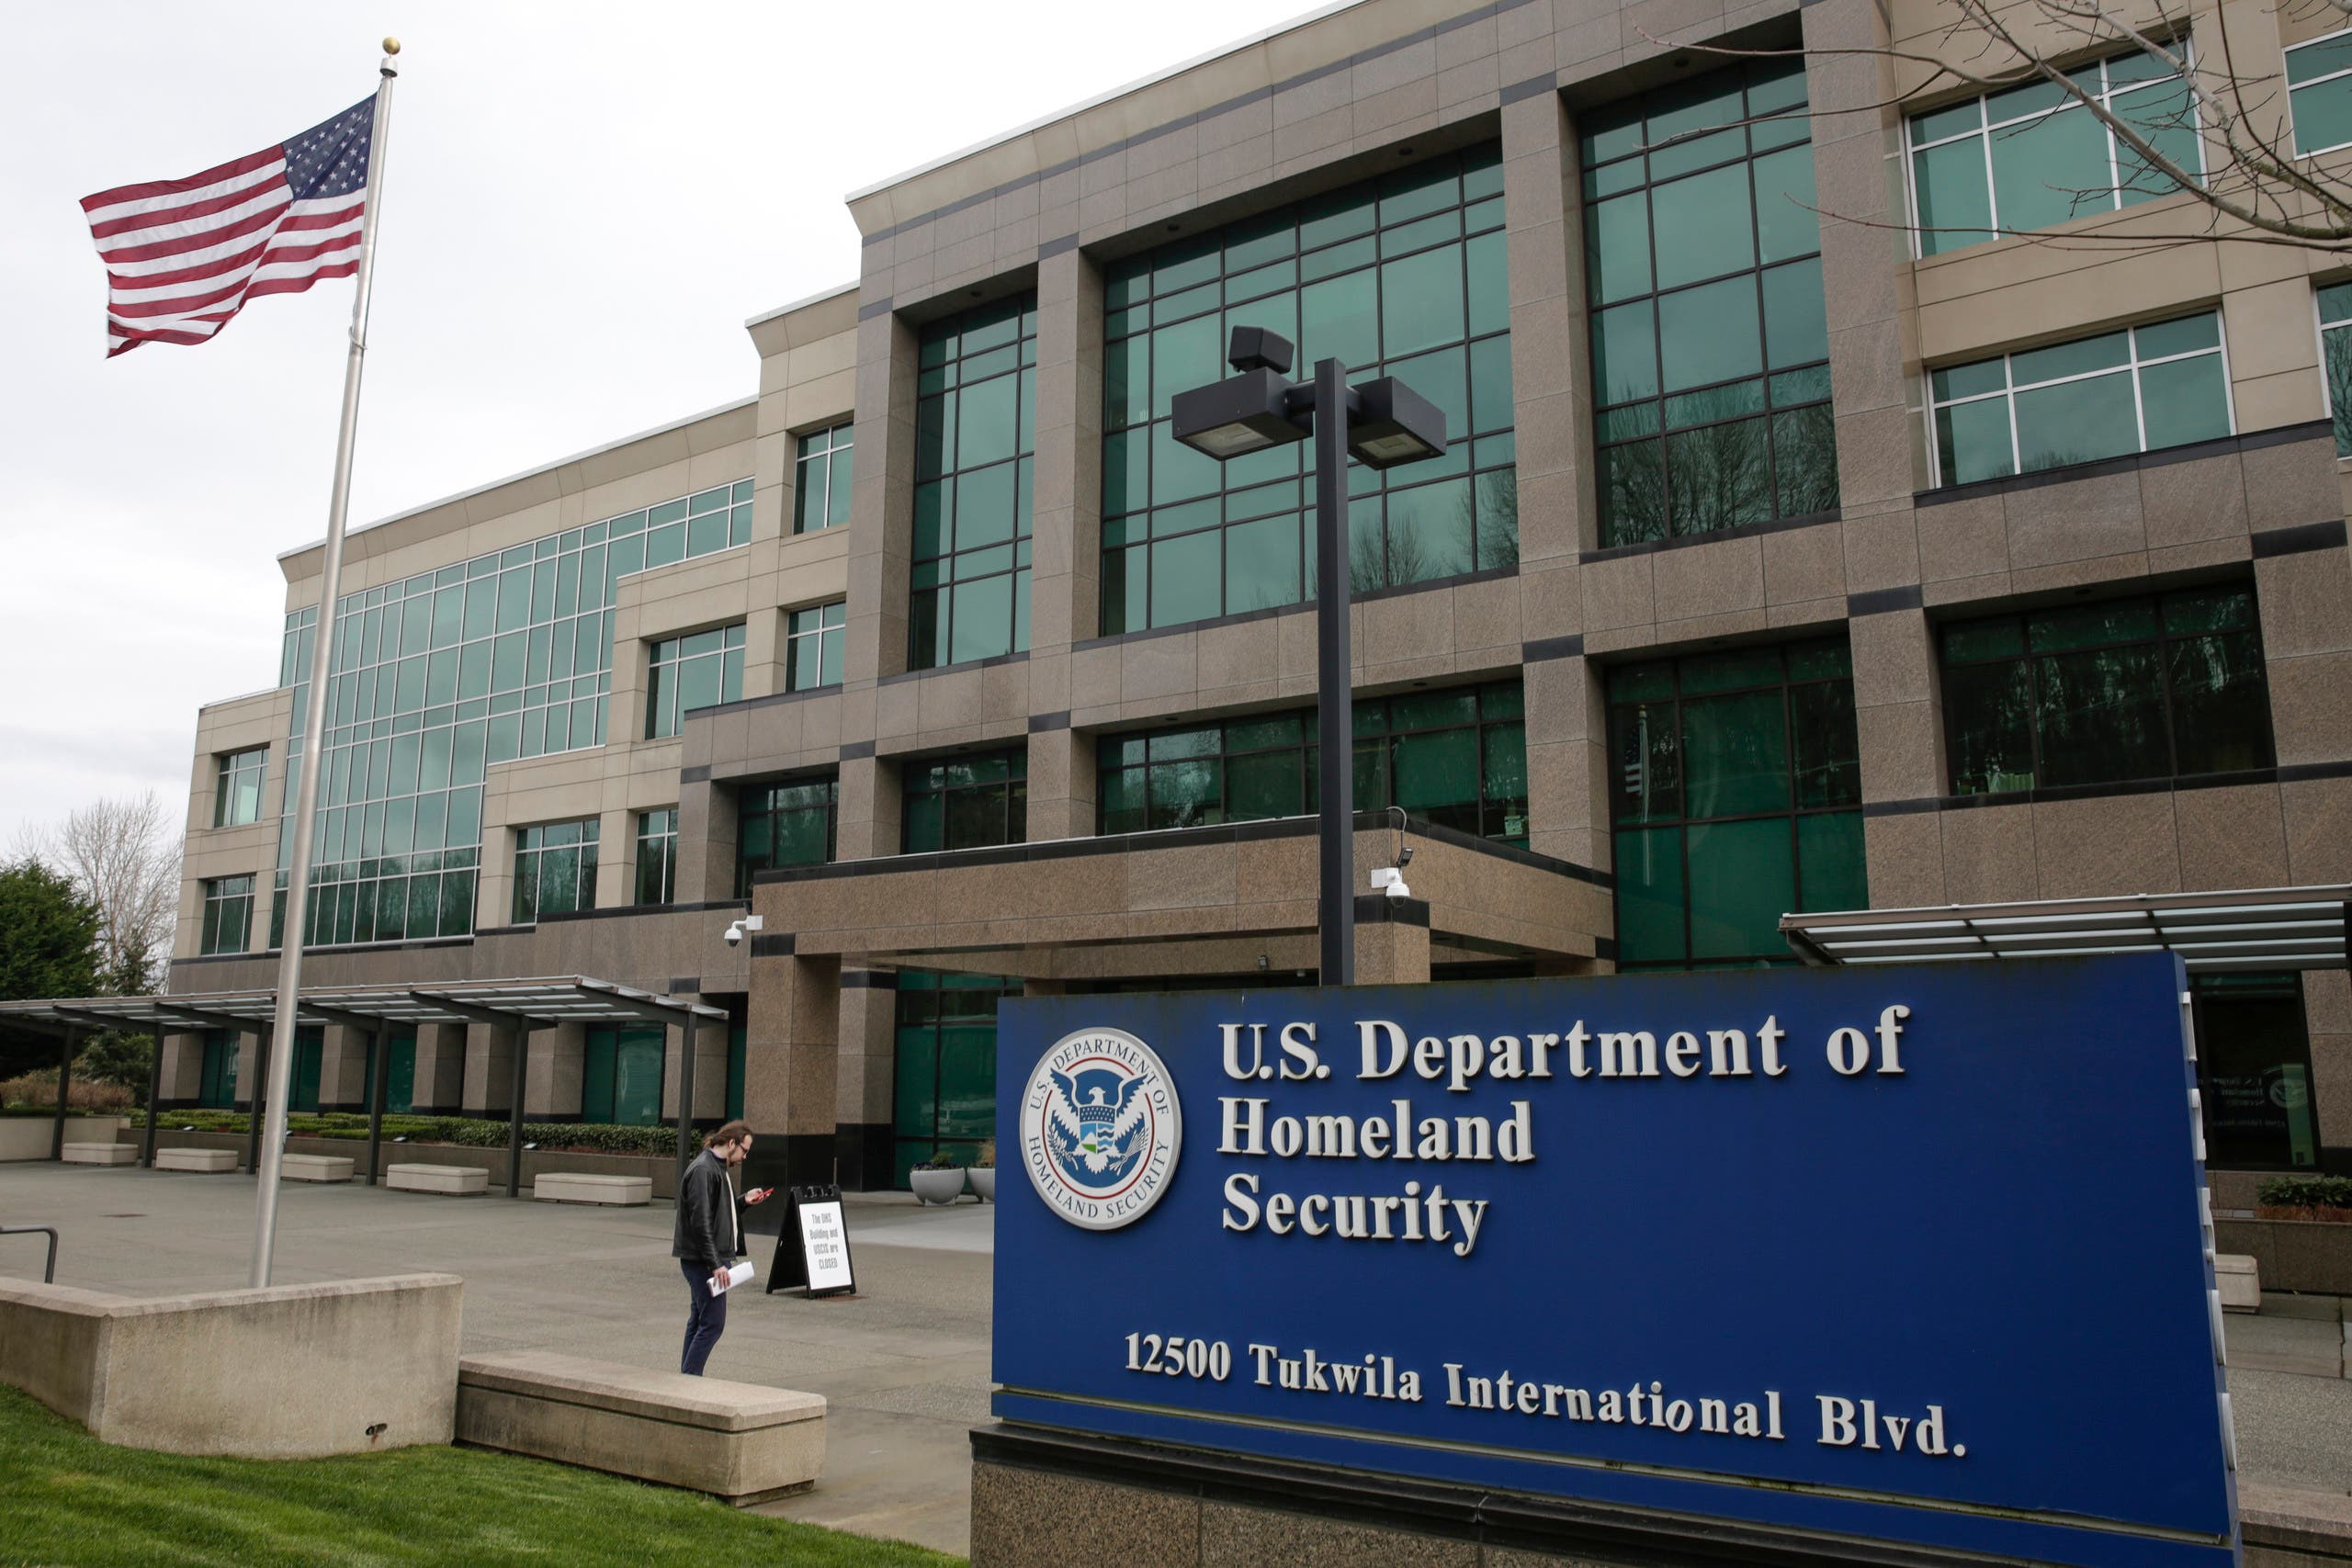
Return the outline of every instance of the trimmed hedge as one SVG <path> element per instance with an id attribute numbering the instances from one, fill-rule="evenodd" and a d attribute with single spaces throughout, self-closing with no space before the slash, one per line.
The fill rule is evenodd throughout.
<path id="1" fill-rule="evenodd" d="M 674 1155 L 677 1141 L 674 1123 L 649 1126 L 526 1122 L 523 1128 L 523 1141 L 538 1144 L 542 1150 L 578 1150 L 617 1155 L 665 1156 Z M 382 1123 L 384 1137 L 405 1136 L 411 1144 L 435 1144 L 503 1149 L 508 1144 L 512 1124 L 503 1120 L 387 1115 Z M 288 1129 L 296 1135 L 365 1140 L 368 1120 L 363 1113 L 291 1113 Z M 165 1131 L 193 1126 L 202 1131 L 246 1134 L 251 1129 L 248 1114 L 214 1109 L 166 1111 L 157 1124 Z"/>
<path id="2" fill-rule="evenodd" d="M 2259 1203 L 2267 1207 L 2352 1209 L 2352 1178 L 2335 1176 L 2273 1177 L 2261 1182 L 2256 1192 Z"/>

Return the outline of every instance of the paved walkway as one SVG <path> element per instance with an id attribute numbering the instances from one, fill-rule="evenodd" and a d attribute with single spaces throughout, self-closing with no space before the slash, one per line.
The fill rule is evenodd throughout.
<path id="1" fill-rule="evenodd" d="M 849 1213 L 860 1295 L 816 1302 L 756 1292 L 736 1296 L 710 1374 L 823 1393 L 831 1403 L 826 1476 L 817 1491 L 763 1510 L 962 1553 L 968 1550 L 969 1427 L 989 1418 L 993 1210 L 969 1203 L 929 1211 L 899 1195 L 852 1195 Z M 276 1280 L 289 1282 L 424 1270 L 447 1270 L 465 1277 L 464 1349 L 551 1348 L 655 1369 L 674 1367 L 684 1324 L 684 1284 L 668 1255 L 672 1219 L 668 1205 L 620 1210 L 428 1197 L 350 1186 L 287 1185 L 280 1201 Z M 254 1190 L 249 1179 L 16 1163 L 0 1167 L 0 1222 L 57 1224 L 63 1234 L 58 1282 L 135 1295 L 243 1287 L 250 1255 Z M 2303 1513 L 2352 1510 L 2352 1379 L 2346 1374 L 2352 1331 L 2334 1300 L 2270 1297 L 2261 1316 L 2229 1316 L 2230 1382 L 2247 1505 Z M 0 1271 L 39 1278 L 40 1237 L 0 1238 Z M 771 1264 L 764 1240 L 752 1254 L 763 1274 Z"/>
<path id="2" fill-rule="evenodd" d="M 710 1375 L 819 1393 L 830 1400 L 826 1478 L 816 1491 L 761 1510 L 961 1553 L 968 1550 L 969 1427 L 988 1419 L 993 1211 L 967 1201 L 949 1210 L 922 1210 L 904 1196 L 852 1196 L 850 1224 L 860 1295 L 812 1302 L 752 1287 L 730 1299 L 729 1328 L 707 1369 Z M 354 1184 L 282 1187 L 274 1281 L 285 1283 L 427 1270 L 453 1271 L 466 1279 L 462 1341 L 465 1352 L 543 1348 L 655 1369 L 675 1369 L 685 1316 L 685 1286 L 670 1254 L 671 1207 L 610 1209 L 395 1193 Z M 251 1254 L 254 1190 L 250 1178 L 13 1163 L 0 1166 L 0 1222 L 57 1224 L 62 1235 L 57 1282 L 132 1295 L 243 1288 Z M 0 1237 L 0 1271 L 39 1278 L 43 1237 Z M 773 1243 L 758 1237 L 752 1256 L 764 1277 Z"/>

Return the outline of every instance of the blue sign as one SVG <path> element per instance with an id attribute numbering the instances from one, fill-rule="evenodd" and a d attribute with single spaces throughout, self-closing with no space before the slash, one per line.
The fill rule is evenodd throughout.
<path id="1" fill-rule="evenodd" d="M 2178 961 L 2161 953 L 2084 959 L 1354 988 L 1024 998 L 1001 1004 L 994 1366 L 997 1414 L 1021 1422 L 1702 1517 L 2100 1568 L 2235 1563 L 2235 1495 Z"/>

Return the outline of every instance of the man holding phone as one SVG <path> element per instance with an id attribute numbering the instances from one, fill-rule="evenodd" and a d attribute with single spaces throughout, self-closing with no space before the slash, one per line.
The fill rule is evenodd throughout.
<path id="1" fill-rule="evenodd" d="M 740 1205 L 763 1203 L 773 1193 L 773 1188 L 754 1189 L 736 1198 L 729 1168 L 742 1162 L 752 1148 L 753 1134 L 742 1121 L 730 1121 L 708 1135 L 703 1153 L 688 1163 L 676 1200 L 673 1256 L 677 1258 L 689 1292 L 690 1312 L 682 1357 L 682 1373 L 699 1376 L 726 1325 L 726 1269 L 744 1252 Z"/>

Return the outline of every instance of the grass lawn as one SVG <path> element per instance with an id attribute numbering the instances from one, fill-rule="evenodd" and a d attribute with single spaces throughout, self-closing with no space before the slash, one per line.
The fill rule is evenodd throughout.
<path id="1" fill-rule="evenodd" d="M 241 1568 L 277 1564 L 682 1564 L 784 1563 L 798 1568 L 949 1568 L 961 1561 L 925 1550 L 742 1513 L 711 1499 L 517 1456 L 433 1446 L 323 1460 L 277 1461 L 187 1457 L 106 1445 L 15 1389 L 0 1387 L 0 1564 L 212 1564 Z"/>

